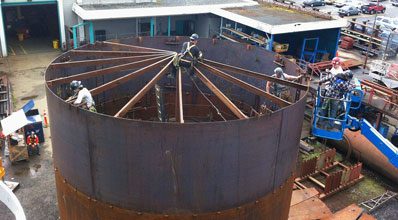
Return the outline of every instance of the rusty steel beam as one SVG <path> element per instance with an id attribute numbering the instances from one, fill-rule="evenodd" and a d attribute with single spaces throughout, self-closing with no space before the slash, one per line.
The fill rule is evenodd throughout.
<path id="1" fill-rule="evenodd" d="M 109 74 L 113 74 L 122 71 L 129 70 L 135 68 L 141 67 L 152 64 L 153 62 L 161 60 L 163 58 L 168 57 L 166 56 L 159 56 L 157 57 L 143 60 L 116 66 L 106 68 L 82 73 L 70 76 L 69 76 L 47 81 L 48 85 L 50 86 L 54 86 L 65 83 L 68 83 L 74 80 L 82 80 L 98 76 Z"/>
<path id="2" fill-rule="evenodd" d="M 362 80 L 361 83 L 363 85 L 373 89 L 378 90 L 390 96 L 397 95 L 397 91 L 394 90 L 379 84 L 372 82 L 368 80 Z"/>
<path id="3" fill-rule="evenodd" d="M 123 49 L 134 49 L 134 51 L 147 52 L 160 52 L 175 53 L 172 51 L 170 51 L 158 49 L 153 48 L 143 47 L 138 46 L 130 45 L 114 42 L 106 41 L 102 41 L 104 42 L 100 42 L 100 44 L 111 46 L 112 48 Z"/>
<path id="4" fill-rule="evenodd" d="M 214 94 L 234 113 L 235 117 L 236 116 L 240 119 L 244 119 L 248 118 L 231 100 L 214 85 L 200 70 L 196 67 L 194 69 L 198 77 Z"/>
<path id="5" fill-rule="evenodd" d="M 182 90 L 182 75 L 181 68 L 178 68 L 178 70 L 176 78 L 176 98 L 175 115 L 176 121 L 180 123 L 184 123 L 183 109 Z"/>
<path id="6" fill-rule="evenodd" d="M 285 107 L 290 105 L 291 103 L 276 96 L 260 89 L 241 80 L 213 67 L 208 65 L 204 63 L 199 63 L 199 65 L 209 71 L 213 74 L 222 78 L 238 86 L 247 90 L 248 91 L 266 98 L 270 100 L 281 107 Z"/>
<path id="7" fill-rule="evenodd" d="M 111 81 L 95 88 L 90 90 L 90 91 L 93 96 L 101 93 L 107 90 L 115 87 L 128 81 L 144 74 L 148 71 L 150 71 L 160 66 L 168 60 L 172 58 L 174 56 L 170 56 L 163 59 L 161 60 L 145 67 L 128 74 L 124 76 Z"/>
<path id="8" fill-rule="evenodd" d="M 278 83 L 298 89 L 306 91 L 308 88 L 308 86 L 298 83 L 273 77 L 253 71 L 233 66 L 220 63 L 215 61 L 209 60 L 206 59 L 204 63 L 208 64 L 215 67 L 237 74 L 253 77 L 259 79 Z"/>
<path id="9" fill-rule="evenodd" d="M 98 56 L 129 56 L 146 55 L 150 55 L 157 54 L 161 55 L 166 53 L 162 52 L 145 52 L 127 51 L 108 51 L 90 50 L 72 50 L 69 52 L 73 55 L 80 56 L 91 56 L 89 55 Z"/>
<path id="10" fill-rule="evenodd" d="M 116 117 L 124 117 L 129 110 L 149 91 L 164 75 L 168 70 L 173 61 L 172 59 L 168 64 L 161 69 L 155 76 L 132 98 L 113 116 Z"/>
<path id="11" fill-rule="evenodd" d="M 159 57 L 161 55 L 157 54 L 152 54 L 154 55 L 145 55 L 129 56 L 125 57 L 107 58 L 88 60 L 75 61 L 56 63 L 51 63 L 49 67 L 54 69 L 65 68 L 76 67 L 91 66 L 95 66 L 109 64 L 120 64 L 129 62 L 133 62 L 149 58 Z"/>

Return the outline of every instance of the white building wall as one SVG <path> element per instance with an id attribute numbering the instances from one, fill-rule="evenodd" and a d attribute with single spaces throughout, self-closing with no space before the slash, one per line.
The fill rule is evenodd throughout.
<path id="1" fill-rule="evenodd" d="M 123 37 L 128 36 L 135 36 L 136 32 L 136 20 L 135 18 L 133 19 L 109 20 L 103 20 L 93 21 L 94 31 L 99 30 L 105 30 L 106 34 L 106 39 L 111 39 Z"/>
<path id="2" fill-rule="evenodd" d="M 63 0 L 63 5 L 64 17 L 65 25 L 70 27 L 76 24 L 77 24 L 77 15 L 72 11 L 72 7 L 73 3 L 76 3 L 76 0 Z"/>
<path id="3" fill-rule="evenodd" d="M 196 28 L 197 32 L 200 37 L 209 38 L 213 37 L 213 36 L 218 34 L 219 29 L 220 25 L 220 17 L 210 14 L 205 14 L 203 15 L 197 15 Z"/>
<path id="4" fill-rule="evenodd" d="M 107 37 L 105 38 L 109 39 L 132 36 L 136 36 L 137 28 L 140 33 L 142 31 L 136 26 L 137 22 L 135 18 L 130 19 L 123 19 L 101 20 L 97 20 L 93 21 L 94 30 L 105 30 Z M 199 15 L 177 16 L 171 16 L 171 35 L 175 34 L 176 28 L 176 22 L 182 20 L 191 20 L 195 22 L 195 26 L 196 30 L 200 37 L 207 37 L 212 36 L 219 27 L 219 20 L 218 16 L 214 16 L 209 14 Z M 167 36 L 168 28 L 168 16 L 164 16 L 162 17 L 156 17 L 155 23 L 156 27 L 155 30 L 157 36 Z M 146 17 L 144 18 L 139 18 L 139 23 L 150 23 L 150 17 Z M 217 24 L 213 24 L 214 21 Z"/>

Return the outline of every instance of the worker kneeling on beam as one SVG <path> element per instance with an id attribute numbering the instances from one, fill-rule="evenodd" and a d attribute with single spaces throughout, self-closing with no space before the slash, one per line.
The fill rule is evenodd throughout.
<path id="1" fill-rule="evenodd" d="M 322 92 L 321 94 L 323 97 L 322 101 L 321 116 L 330 118 L 328 121 L 324 120 L 320 120 L 316 123 L 320 123 L 318 127 L 329 130 L 340 130 L 341 124 L 335 123 L 338 120 L 344 119 L 339 117 L 344 114 L 350 109 L 346 109 L 344 104 L 346 100 L 348 92 L 355 88 L 355 85 L 351 83 L 353 76 L 352 72 L 348 70 L 342 73 L 337 74 L 334 76 L 330 76 L 323 79 L 319 81 L 319 86 L 329 81 L 329 83 Z"/>
<path id="2" fill-rule="evenodd" d="M 168 76 L 174 79 L 178 67 L 184 67 L 189 74 L 193 76 L 193 68 L 196 64 L 198 61 L 203 59 L 203 55 L 197 45 L 199 37 L 198 34 L 195 33 L 190 36 L 190 41 L 188 42 L 184 42 L 180 53 L 176 54 L 173 61 L 172 73 Z"/>
<path id="3" fill-rule="evenodd" d="M 274 95 L 287 101 L 291 102 L 292 100 L 290 93 L 289 88 L 283 85 L 274 82 L 268 81 L 267 80 L 266 88 L 266 92 L 270 93 Z M 282 68 L 278 67 L 274 69 L 274 74 L 271 76 L 279 79 L 292 81 L 300 79 L 303 75 L 297 76 L 292 76 L 283 72 Z"/>
<path id="4" fill-rule="evenodd" d="M 89 90 L 82 85 L 81 82 L 82 81 L 77 81 L 75 80 L 70 83 L 70 88 L 74 93 L 74 95 L 69 99 L 76 97 L 77 97 L 73 104 L 93 112 L 96 112 L 95 103 Z"/>

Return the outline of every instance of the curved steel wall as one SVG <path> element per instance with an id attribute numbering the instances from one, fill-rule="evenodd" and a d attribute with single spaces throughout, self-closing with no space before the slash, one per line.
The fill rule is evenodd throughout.
<path id="1" fill-rule="evenodd" d="M 283 218 L 287 217 L 291 188 L 291 177 L 297 154 L 305 104 L 305 98 L 268 116 L 222 122 L 202 123 L 163 123 L 116 118 L 83 110 L 72 106 L 66 103 L 47 87 L 47 96 L 51 127 L 54 165 L 60 178 L 88 197 L 122 209 L 140 212 L 173 215 L 184 213 L 210 213 L 229 209 L 253 202 L 268 195 L 280 193 L 286 184 L 288 192 L 282 200 L 285 205 L 269 202 L 270 210 L 280 210 L 274 217 Z M 249 61 L 236 64 L 248 69 L 265 68 L 272 70 L 273 54 L 261 49 L 240 50 L 240 46 L 227 42 L 221 42 L 229 53 L 241 54 L 242 57 L 263 56 L 264 62 L 251 61 L 260 66 L 254 68 Z M 83 203 L 67 204 L 60 202 L 61 215 L 69 206 L 83 206 Z M 266 212 L 253 216 L 238 219 L 264 219 L 270 213 Z M 46 79 L 51 79 L 62 73 L 47 69 Z M 291 63 L 287 63 L 286 72 L 293 74 L 297 67 Z M 147 46 L 159 44 L 159 39 L 146 38 Z M 57 180 L 59 196 L 65 192 Z M 212 47 L 209 39 L 206 46 L 209 53 Z M 64 215 L 64 218 L 73 218 L 72 215 Z M 233 63 L 232 59 L 223 63 Z M 207 41 L 201 41 L 203 46 Z M 227 217 L 219 219 L 233 219 Z"/>

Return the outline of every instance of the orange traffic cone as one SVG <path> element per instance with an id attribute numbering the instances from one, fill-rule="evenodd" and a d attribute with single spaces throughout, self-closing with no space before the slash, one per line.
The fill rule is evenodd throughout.
<path id="1" fill-rule="evenodd" d="M 48 126 L 48 121 L 45 109 L 43 112 L 44 123 L 44 127 L 47 128 Z"/>

